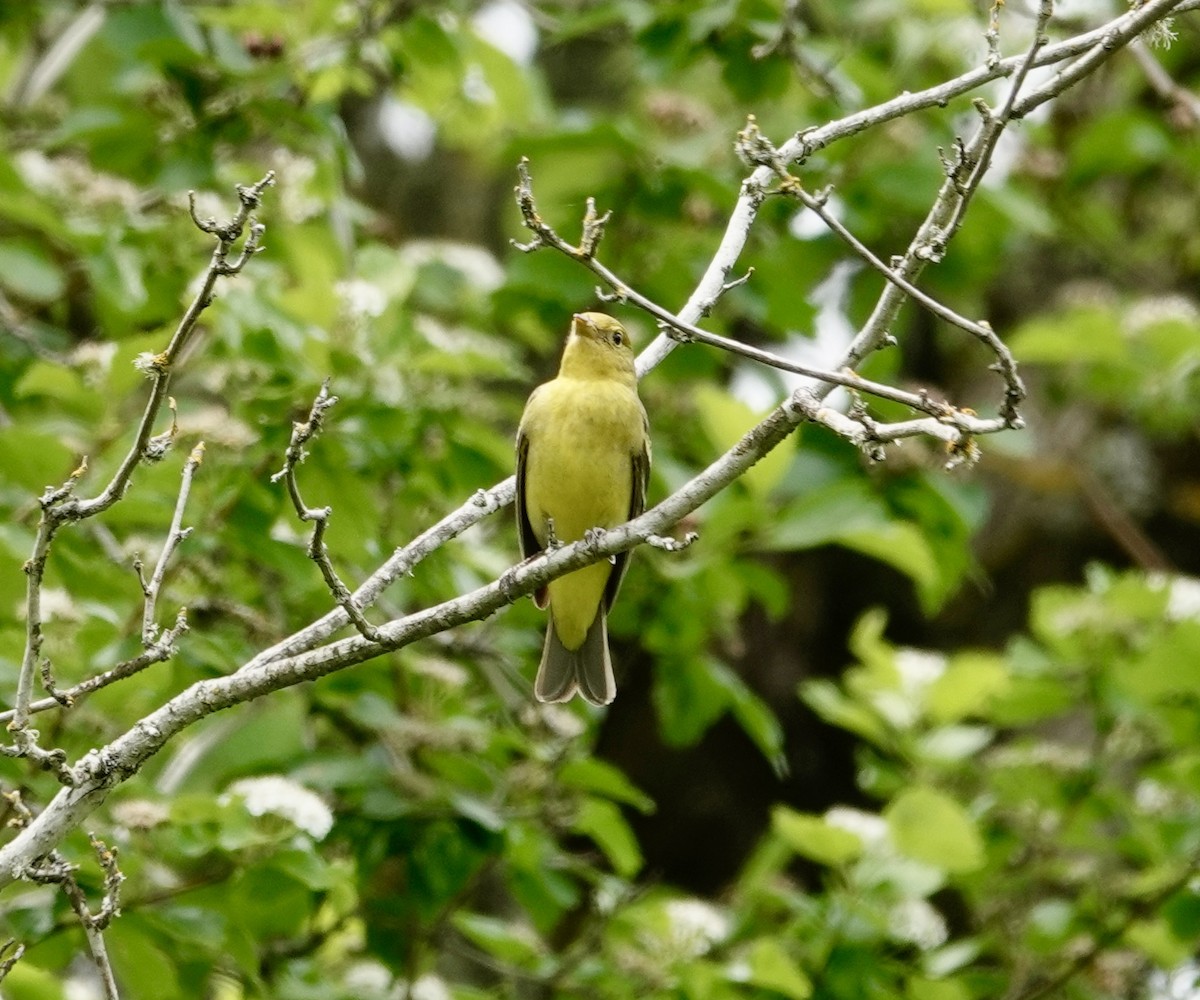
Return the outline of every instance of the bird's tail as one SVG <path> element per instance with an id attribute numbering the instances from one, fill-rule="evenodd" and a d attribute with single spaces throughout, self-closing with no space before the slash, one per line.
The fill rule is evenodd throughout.
<path id="1" fill-rule="evenodd" d="M 587 701 L 595 705 L 607 705 L 614 699 L 616 691 L 614 675 L 608 648 L 605 610 L 601 606 L 579 649 L 568 650 L 558 638 L 551 609 L 544 648 L 535 683 L 535 695 L 541 702 L 566 702 L 578 691 Z"/>

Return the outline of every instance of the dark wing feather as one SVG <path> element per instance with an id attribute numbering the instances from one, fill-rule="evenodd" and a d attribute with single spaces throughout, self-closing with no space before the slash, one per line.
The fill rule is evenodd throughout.
<path id="1" fill-rule="evenodd" d="M 529 559 L 542 551 L 542 547 L 537 538 L 528 517 L 525 500 L 525 489 L 527 458 L 529 447 L 529 438 L 519 429 L 516 446 L 517 456 L 515 505 L 519 542 L 522 559 Z M 532 597 L 536 606 L 542 610 L 548 605 L 548 589 L 543 587 L 535 591 Z"/>
<path id="2" fill-rule="evenodd" d="M 521 555 L 523 559 L 528 559 L 541 551 L 542 547 L 535 535 L 527 514 L 525 499 L 526 470 L 529 445 L 529 438 L 519 430 L 516 447 L 517 456 L 516 475 L 516 490 L 515 503 Z"/>
<path id="3" fill-rule="evenodd" d="M 651 449 L 648 431 L 648 423 L 644 410 L 642 416 L 644 433 L 642 451 L 631 456 L 631 476 L 632 486 L 628 519 L 633 519 L 645 511 L 651 460 Z M 612 608 L 629 563 L 630 549 L 617 555 L 605 591 L 604 605 L 606 609 Z"/>

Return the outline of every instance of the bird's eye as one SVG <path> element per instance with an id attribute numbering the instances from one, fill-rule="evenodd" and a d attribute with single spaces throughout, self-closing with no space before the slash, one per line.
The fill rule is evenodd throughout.
<path id="1" fill-rule="evenodd" d="M 620 346 L 623 341 L 623 337 L 621 331 L 615 331 L 612 335 L 612 341 L 615 345 Z"/>

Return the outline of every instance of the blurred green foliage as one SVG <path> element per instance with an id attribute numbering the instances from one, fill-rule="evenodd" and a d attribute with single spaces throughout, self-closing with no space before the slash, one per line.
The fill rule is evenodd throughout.
<path id="1" fill-rule="evenodd" d="M 561 257 L 512 251 L 520 227 L 507 193 L 518 156 L 530 156 L 541 211 L 572 235 L 588 195 L 616 213 L 601 252 L 617 271 L 668 307 L 685 300 L 716 246 L 743 172 L 730 147 L 748 112 L 775 138 L 970 69 L 982 54 L 980 17 L 957 0 L 785 3 L 754 0 L 699 4 L 637 0 L 485 6 L 540 34 L 540 57 L 527 61 L 471 3 L 285 2 L 80 4 L 38 0 L 0 9 L 0 690 L 11 705 L 25 634 L 21 606 L 40 493 L 89 457 L 84 491 L 99 490 L 128 448 L 145 396 L 133 359 L 163 349 L 211 249 L 187 217 L 185 191 L 197 189 L 200 215 L 228 215 L 234 186 L 277 171 L 263 208 L 266 251 L 220 289 L 176 378 L 178 441 L 103 518 L 60 533 L 47 570 L 45 651 L 63 687 L 140 653 L 141 592 L 131 561 L 158 553 L 192 445 L 208 445 L 158 612 L 164 626 L 186 605 L 192 626 L 173 659 L 39 722 L 45 739 L 75 756 L 103 743 L 197 679 L 226 673 L 331 606 L 284 491 L 269 478 L 325 376 L 340 400 L 299 474 L 306 500 L 335 509 L 327 540 L 342 577 L 353 582 L 447 511 L 512 472 L 511 438 L 528 388 L 550 373 L 567 316 L 594 301 L 593 276 Z M 124 912 L 107 934 L 123 997 L 310 1000 L 508 996 L 951 1000 L 1031 996 L 1085 956 L 1062 996 L 1135 996 L 1150 969 L 1179 966 L 1198 942 L 1196 707 L 1200 637 L 1192 582 L 1095 569 L 1083 586 L 1040 589 L 1026 631 L 1001 650 L 918 651 L 889 643 L 878 613 L 859 620 L 846 677 L 803 682 L 804 704 L 861 740 L 850 806 L 806 813 L 779 801 L 758 847 L 718 901 L 654 882 L 629 819 L 657 807 L 621 770 L 590 755 L 593 712 L 530 703 L 541 618 L 524 601 L 501 616 L 195 725 L 152 761 L 86 827 L 122 849 Z M 1051 405 L 1082 401 L 1163 440 L 1187 437 L 1200 419 L 1195 302 L 1162 297 L 1200 269 L 1200 238 L 1169 199 L 1194 190 L 1196 147 L 1179 144 L 1138 74 L 1124 64 L 1086 87 L 1073 118 L 1028 123 L 1012 166 L 984 190 L 928 289 L 960 310 L 1015 321 L 1014 352 L 1037 367 Z M 807 599 L 782 567 L 797 553 L 836 546 L 888 565 L 933 615 L 980 569 L 970 543 L 987 510 L 979 480 L 947 478 L 936 450 L 905 445 L 880 469 L 823 430 L 808 427 L 694 516 L 702 540 L 681 554 L 640 553 L 611 621 L 614 638 L 653 662 L 652 701 L 664 743 L 687 747 L 728 717 L 782 771 L 788 735 L 768 698 L 743 679 L 735 654 L 750 616 L 776 624 Z M 937 155 L 971 113 L 966 99 L 821 150 L 805 168 L 805 185 L 834 184 L 847 225 L 883 255 L 903 248 L 944 176 Z M 644 386 L 656 457 L 652 500 L 678 487 L 753 424 L 762 407 L 739 392 L 728 360 L 689 346 L 676 351 Z M 743 260 L 757 271 L 708 320 L 717 331 L 768 342 L 807 341 L 820 311 L 813 294 L 847 253 L 829 234 L 796 239 L 794 205 L 768 201 Z M 3 900 L 4 931 L 29 947 L 3 984 L 5 998 L 65 998 L 84 940 L 61 893 L 20 884 Z M 372 614 L 399 615 L 492 580 L 517 558 L 508 519 L 498 517 L 436 553 L 388 591 Z M 971 386 L 985 361 L 973 345 L 946 341 L 938 372 L 891 352 L 871 361 L 873 376 Z M 3 758 L 0 777 L 36 807 L 53 792 L 46 778 Z M 843 320 L 861 323 L 881 285 L 865 270 L 849 278 Z M 97 898 L 103 878 L 80 831 L 63 848 Z M 1034 278 L 1096 276 L 1110 284 L 1055 299 Z M 905 313 L 894 332 L 902 344 L 931 335 L 919 313 Z M 432 127 L 432 159 L 397 151 Z M 1159 54 L 1170 70 L 1196 73 L 1180 46 Z M 440 223 L 472 239 L 433 239 Z M 623 311 L 645 342 L 650 324 Z"/>

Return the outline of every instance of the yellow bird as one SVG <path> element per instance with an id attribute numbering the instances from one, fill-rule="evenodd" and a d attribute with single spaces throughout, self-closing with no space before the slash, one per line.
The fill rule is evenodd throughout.
<path id="1" fill-rule="evenodd" d="M 638 396 L 634 353 L 630 336 L 618 321 L 600 312 L 574 315 L 557 377 L 535 389 L 527 402 L 517 435 L 516 510 L 522 556 L 528 558 L 545 549 L 552 541 L 565 544 L 581 539 L 590 528 L 613 528 L 644 511 L 650 463 L 647 416 Z M 577 692 L 596 706 L 611 703 L 616 692 L 607 639 L 606 614 L 614 601 L 628 563 L 628 552 L 557 578 L 533 596 L 538 608 L 550 607 L 546 639 L 535 685 L 536 698 L 545 702 L 567 701 Z"/>

